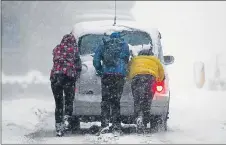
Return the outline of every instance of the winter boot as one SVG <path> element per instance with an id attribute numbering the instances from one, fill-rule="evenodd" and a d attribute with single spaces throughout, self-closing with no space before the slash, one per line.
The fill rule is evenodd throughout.
<path id="1" fill-rule="evenodd" d="M 110 123 L 109 119 L 106 119 L 106 118 L 102 120 L 101 123 L 101 127 L 97 133 L 95 134 L 98 136 L 101 134 L 109 133 L 110 132 L 109 121 Z"/>
<path id="2" fill-rule="evenodd" d="M 123 133 L 121 127 L 122 126 L 116 126 L 118 127 L 113 127 L 112 132 L 115 138 L 116 137 L 123 135 Z"/>
<path id="3" fill-rule="evenodd" d="M 66 131 L 70 131 L 71 129 L 71 116 L 67 115 L 65 115 L 64 118 L 64 130 Z"/>
<path id="4" fill-rule="evenodd" d="M 109 133 L 109 129 L 110 131 L 109 126 L 106 127 L 101 127 L 97 133 L 96 132 L 96 136 L 100 136 L 100 134 L 104 134 Z"/>
<path id="5" fill-rule="evenodd" d="M 116 137 L 124 135 L 123 134 L 122 130 L 120 129 L 116 129 L 118 130 L 113 130 L 112 132 L 115 138 Z"/>
<path id="6" fill-rule="evenodd" d="M 143 123 L 143 118 L 144 117 L 140 116 L 136 119 L 136 131 L 139 135 L 140 134 L 145 132 L 145 127 Z"/>
<path id="7" fill-rule="evenodd" d="M 61 137 L 64 135 L 64 124 L 62 123 L 56 123 L 55 128 L 56 126 L 56 136 Z"/>

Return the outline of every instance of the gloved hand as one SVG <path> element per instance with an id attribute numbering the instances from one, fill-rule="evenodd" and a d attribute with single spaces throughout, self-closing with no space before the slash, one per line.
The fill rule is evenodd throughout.
<path id="1" fill-rule="evenodd" d="M 76 70 L 76 80 L 80 78 L 81 73 L 82 69 L 82 67 L 77 67 Z"/>
<path id="2" fill-rule="evenodd" d="M 97 72 L 96 70 L 96 75 L 100 77 L 102 77 L 103 73 L 103 72 L 98 70 Z"/>
<path id="3" fill-rule="evenodd" d="M 76 80 L 78 80 L 80 78 L 81 72 L 79 71 L 77 72 L 76 73 Z"/>
<path id="4" fill-rule="evenodd" d="M 57 85 L 57 86 L 62 85 L 63 80 L 63 76 L 59 74 L 55 75 L 54 75 L 50 77 L 50 80 L 52 84 Z"/>

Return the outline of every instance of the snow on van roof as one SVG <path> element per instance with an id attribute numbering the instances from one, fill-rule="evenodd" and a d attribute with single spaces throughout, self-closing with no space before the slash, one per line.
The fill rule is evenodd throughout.
<path id="1" fill-rule="evenodd" d="M 158 35 L 158 31 L 159 32 L 156 28 L 150 28 L 144 27 L 144 26 L 140 24 L 135 21 L 128 21 L 118 20 L 116 25 L 114 27 L 113 24 L 113 20 L 104 20 L 100 21 L 93 21 L 81 22 L 74 25 L 72 32 L 75 37 L 78 38 L 84 35 L 89 34 L 103 34 L 105 33 L 109 34 L 115 31 L 120 31 L 118 32 L 125 30 L 130 30 L 130 28 L 135 29 L 142 31 L 144 31 L 152 35 L 153 32 L 155 34 L 153 35 Z"/>

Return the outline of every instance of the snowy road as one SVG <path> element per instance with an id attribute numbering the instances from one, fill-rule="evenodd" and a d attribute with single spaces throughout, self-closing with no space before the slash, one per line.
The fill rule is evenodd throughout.
<path id="1" fill-rule="evenodd" d="M 225 53 L 226 29 L 225 30 L 226 21 L 225 17 L 226 3 L 207 2 L 163 2 L 136 2 L 136 6 L 132 11 L 136 20 L 145 23 L 147 26 L 156 27 L 160 30 L 163 36 L 162 42 L 165 55 L 170 54 L 175 57 L 175 62 L 172 66 L 172 74 L 170 74 L 171 88 L 170 117 L 168 124 L 169 131 L 165 132 L 157 132 L 146 135 L 124 134 L 126 135 L 113 139 L 109 134 L 101 138 L 88 133 L 70 135 L 60 138 L 55 137 L 54 128 L 54 111 L 55 107 L 53 98 L 51 92 L 50 85 L 38 85 L 33 82 L 33 74 L 39 75 L 39 72 L 25 73 L 32 70 L 37 70 L 47 75 L 51 66 L 52 53 L 52 49 L 60 40 L 63 35 L 71 30 L 71 26 L 81 18 L 75 17 L 75 13 L 86 9 L 91 13 L 102 7 L 106 8 L 107 4 L 95 6 L 93 3 L 83 3 L 84 5 L 89 4 L 85 8 L 79 4 L 74 2 L 66 2 L 43 3 L 35 2 L 14 2 L 4 2 L 2 7 L 3 19 L 3 33 L 4 37 L 2 42 L 4 55 L 2 67 L 6 75 L 27 75 L 18 82 L 14 80 L 3 86 L 2 93 L 2 144 L 34 143 L 51 144 L 102 143 L 122 143 L 130 144 L 153 143 L 215 143 L 226 144 L 226 91 L 208 91 L 205 87 L 199 90 L 192 88 L 194 86 L 193 77 L 193 62 L 202 61 L 210 65 L 205 67 L 209 74 L 206 78 L 207 84 L 209 80 L 213 75 L 215 67 L 215 58 L 216 54 Z M 121 8 L 127 13 L 132 4 L 123 4 Z M 87 128 L 91 124 L 82 124 L 82 128 Z M 21 80 L 28 82 L 29 86 L 22 84 Z M 65 7 L 65 11 L 60 11 L 61 7 Z M 45 81 L 49 83 L 49 75 Z M 117 14 L 121 13 L 117 9 Z"/>
<path id="2" fill-rule="evenodd" d="M 203 90 L 193 90 L 187 90 L 188 93 L 180 92 L 172 93 L 172 97 L 170 107 L 169 131 L 165 132 L 158 132 L 145 135 L 136 135 L 133 133 L 129 134 L 125 133 L 125 135 L 118 138 L 114 138 L 109 134 L 102 136 L 102 138 L 96 136 L 88 133 L 74 134 L 61 138 L 55 137 L 54 130 L 54 107 L 53 100 L 47 99 L 38 101 L 35 99 L 15 100 L 11 102 L 3 101 L 3 143 L 48 143 L 65 144 L 88 143 L 126 143 L 130 144 L 139 143 L 226 143 L 226 109 L 225 105 L 226 99 L 226 92 L 210 92 Z M 12 116 L 4 113 L 9 112 L 6 108 L 14 108 L 13 110 L 17 116 Z M 89 123 L 82 123 L 82 127 L 85 132 L 90 125 Z M 30 104 L 24 107 L 24 101 Z M 15 105 L 19 106 L 20 110 L 16 109 Z"/>

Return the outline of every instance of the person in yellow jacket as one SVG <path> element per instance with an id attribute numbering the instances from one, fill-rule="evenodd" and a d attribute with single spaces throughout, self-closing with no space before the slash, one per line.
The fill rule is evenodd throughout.
<path id="1" fill-rule="evenodd" d="M 138 131 L 143 131 L 143 129 L 147 127 L 147 124 L 150 120 L 150 112 L 151 104 L 154 94 L 154 92 L 152 92 L 152 85 L 157 81 L 163 81 L 165 77 L 164 73 L 164 69 L 160 61 L 157 57 L 155 57 L 152 51 L 152 47 L 149 48 L 151 49 L 145 49 L 141 50 L 138 54 L 138 56 L 132 57 L 131 61 L 130 61 L 128 78 L 131 80 L 131 86 L 134 102 L 134 114 L 136 119 L 136 123 L 138 128 Z M 141 118 L 142 118 L 142 124 L 138 123 Z"/>
<path id="2" fill-rule="evenodd" d="M 137 75 L 145 75 L 143 74 L 153 75 L 155 77 L 156 81 L 163 81 L 164 77 L 164 70 L 162 64 L 158 58 L 153 55 L 152 49 L 144 49 L 139 52 L 138 56 L 133 57 L 130 62 L 129 69 L 129 74 L 128 78 L 131 80 Z"/>

